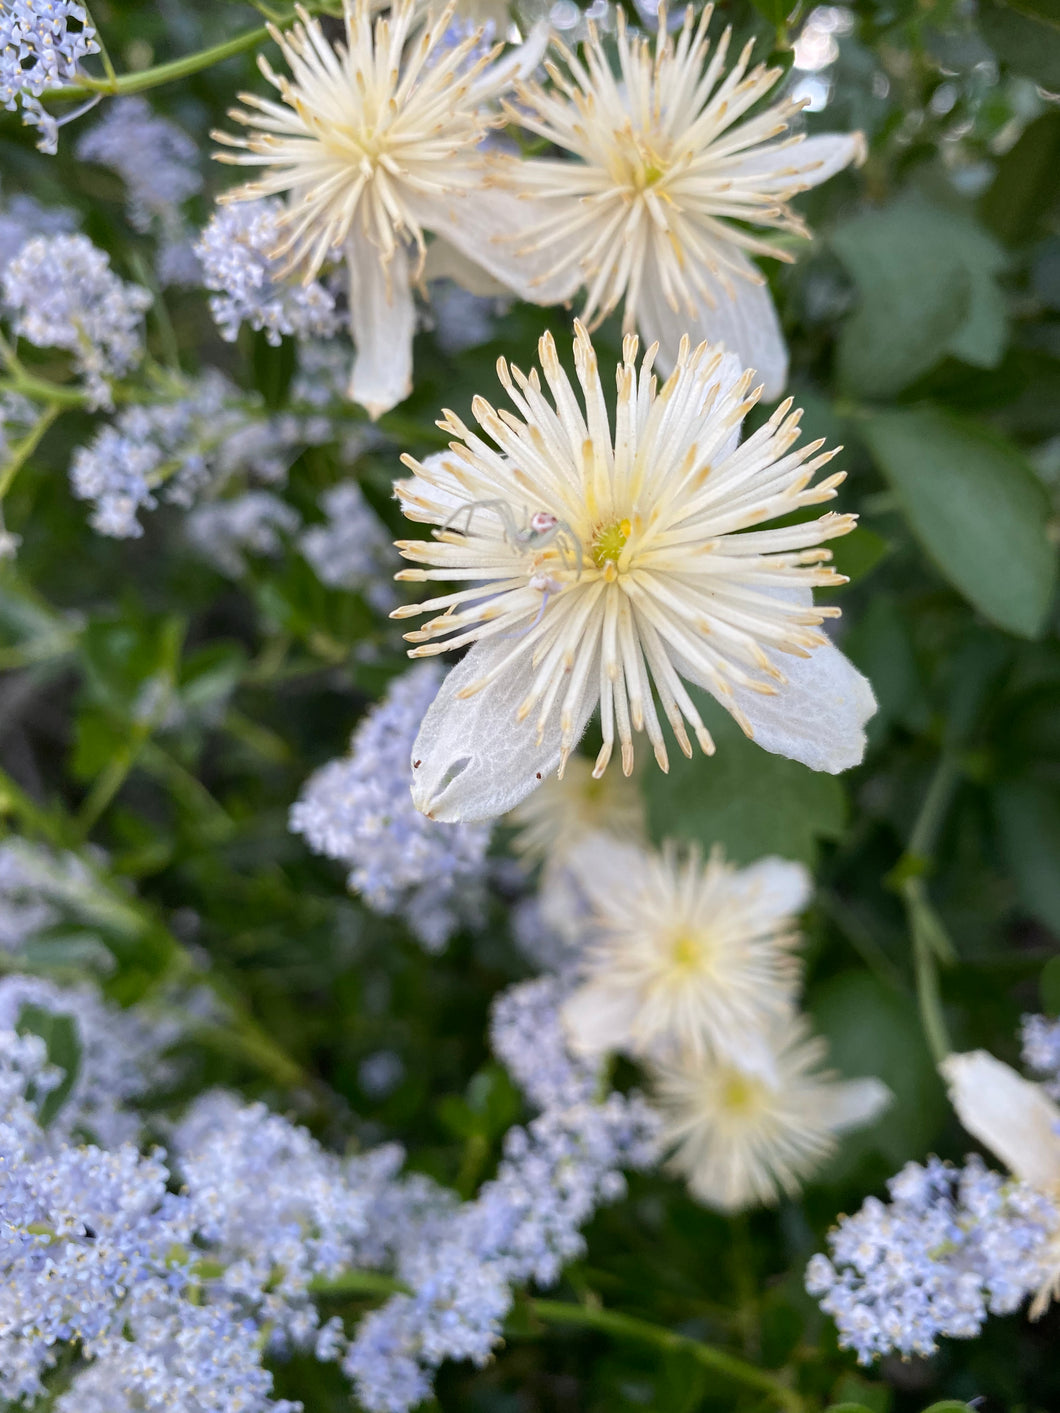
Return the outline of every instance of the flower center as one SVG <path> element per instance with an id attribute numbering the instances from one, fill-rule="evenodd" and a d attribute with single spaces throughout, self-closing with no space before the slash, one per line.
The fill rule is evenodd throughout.
<path id="1" fill-rule="evenodd" d="M 684 933 L 678 935 L 673 944 L 671 954 L 671 960 L 674 967 L 680 971 L 689 972 L 698 969 L 702 961 L 702 949 L 699 939 L 691 934 Z"/>
<path id="2" fill-rule="evenodd" d="M 597 569 L 604 569 L 609 562 L 615 566 L 631 532 L 631 524 L 628 517 L 599 526 L 596 531 L 590 544 L 590 556 Z"/>
<path id="3" fill-rule="evenodd" d="M 758 1107 L 760 1098 L 760 1086 L 753 1078 L 732 1069 L 724 1078 L 721 1093 L 722 1107 L 729 1113 L 735 1115 L 748 1115 L 754 1113 Z"/>

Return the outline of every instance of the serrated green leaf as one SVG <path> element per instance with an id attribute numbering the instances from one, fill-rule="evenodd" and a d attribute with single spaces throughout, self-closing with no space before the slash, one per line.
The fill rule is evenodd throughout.
<path id="1" fill-rule="evenodd" d="M 729 860 L 745 864 L 769 853 L 813 865 L 819 840 L 835 838 L 842 830 L 846 809 L 845 792 L 840 780 L 768 752 L 746 739 L 732 720 L 716 704 L 697 693 L 697 703 L 715 739 L 718 753 L 709 759 L 697 754 L 691 761 L 675 753 L 668 776 L 654 770 L 645 774 L 644 783 L 651 832 L 658 841 L 669 837 L 699 841 L 705 848 L 721 843 Z"/>
<path id="2" fill-rule="evenodd" d="M 1046 534 L 1050 508 L 1044 489 L 1016 448 L 977 425 L 928 406 L 915 409 L 874 414 L 864 424 L 865 437 L 876 461 L 900 501 L 913 532 L 944 575 L 984 616 L 1000 627 L 1023 637 L 1037 637 L 1052 602 L 1056 572 L 1056 554 Z"/>
<path id="3" fill-rule="evenodd" d="M 49 1063 L 64 1073 L 61 1081 L 44 1095 L 39 1104 L 38 1117 L 42 1127 L 48 1127 L 61 1110 L 69 1096 L 76 1081 L 81 1059 L 81 1045 L 76 1022 L 72 1016 L 54 1012 L 27 1002 L 21 1009 L 15 1026 L 19 1034 L 37 1034 L 45 1043 Z"/>

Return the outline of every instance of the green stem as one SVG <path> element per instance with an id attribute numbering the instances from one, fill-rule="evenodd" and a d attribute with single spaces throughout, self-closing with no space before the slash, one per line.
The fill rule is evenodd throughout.
<path id="1" fill-rule="evenodd" d="M 939 833 L 960 781 L 960 765 L 953 750 L 944 750 L 926 792 L 909 838 L 908 846 L 895 871 L 899 890 L 904 902 L 912 940 L 918 1004 L 925 1037 L 936 1064 L 940 1063 L 952 1049 L 942 1007 L 938 976 L 939 963 L 951 959 L 952 948 L 943 926 L 932 907 L 925 884 L 925 876 L 931 869 Z"/>
<path id="2" fill-rule="evenodd" d="M 0 470 L 0 503 L 5 498 L 16 476 L 34 452 L 45 434 L 60 413 L 60 407 L 53 402 L 39 416 L 31 429 L 12 451 L 10 458 Z"/>
<path id="3" fill-rule="evenodd" d="M 761 1391 L 788 1413 L 803 1413 L 805 1402 L 799 1394 L 772 1374 L 737 1357 L 695 1339 L 635 1317 L 593 1306 L 531 1298 L 527 1303 L 531 1312 L 544 1323 L 581 1325 L 637 1343 L 650 1345 L 663 1351 L 686 1353 L 703 1367 L 733 1381 Z"/>
<path id="4" fill-rule="evenodd" d="M 78 82 L 45 91 L 42 96 L 45 101 L 79 101 L 95 95 L 119 95 L 143 92 L 195 74 L 264 43 L 270 38 L 267 26 L 258 26 L 217 44 L 178 59 L 152 66 L 146 69 L 102 80 L 87 77 Z M 326 3 L 306 3 L 305 8 L 310 14 L 331 8 Z M 282 29 L 293 23 L 297 16 L 289 14 L 276 22 L 276 27 Z"/>
<path id="5" fill-rule="evenodd" d="M 662 1351 L 686 1353 L 705 1368 L 735 1382 L 762 1392 L 787 1413 L 805 1413 L 806 1403 L 802 1396 L 774 1375 L 736 1356 L 695 1339 L 642 1319 L 594 1305 L 527 1297 L 522 1307 L 544 1324 L 583 1326 L 635 1343 L 651 1346 Z M 377 1272 L 352 1270 L 332 1279 L 314 1281 L 310 1285 L 311 1293 L 320 1296 L 386 1296 L 408 1292 L 408 1288 L 393 1278 Z"/>

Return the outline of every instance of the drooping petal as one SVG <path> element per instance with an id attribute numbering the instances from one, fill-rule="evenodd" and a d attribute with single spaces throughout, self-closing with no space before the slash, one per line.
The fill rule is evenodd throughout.
<path id="1" fill-rule="evenodd" d="M 461 693 L 489 674 L 495 665 L 513 652 L 511 640 L 493 639 L 478 642 L 447 676 L 425 718 L 413 747 L 413 800 L 420 811 L 442 822 L 474 822 L 494 818 L 507 812 L 530 793 L 545 776 L 557 770 L 561 755 L 561 692 L 546 721 L 540 745 L 537 741 L 537 712 L 520 722 L 515 712 L 526 695 L 529 677 L 516 666 L 503 672 L 473 695 L 461 698 Z M 598 694 L 596 669 L 587 674 L 586 686 L 572 718 L 575 740 L 583 733 Z"/>
<path id="2" fill-rule="evenodd" d="M 767 400 L 781 396 L 787 382 L 788 354 L 771 295 L 763 277 L 742 254 L 735 252 L 731 256 L 747 273 L 731 278 L 731 293 L 708 271 L 699 272 L 713 299 L 713 306 L 701 298 L 695 315 L 683 308 L 674 311 L 665 300 L 660 278 L 648 268 L 637 304 L 637 322 L 645 343 L 660 342 L 658 365 L 667 374 L 676 364 L 681 337 L 687 333 L 694 348 L 699 342 L 721 343 L 736 356 L 741 368 L 752 367 L 763 384 Z"/>
<path id="3" fill-rule="evenodd" d="M 860 764 L 866 748 L 865 724 L 878 708 L 870 683 L 835 646 L 829 643 L 813 650 L 807 659 L 786 655 L 778 662 L 788 680 L 775 695 L 764 695 L 742 687 L 733 688 L 731 700 L 744 714 L 752 727 L 754 742 L 769 751 L 800 762 L 815 770 L 836 774 Z"/>
<path id="4" fill-rule="evenodd" d="M 812 894 L 813 884 L 811 875 L 802 865 L 770 856 L 734 873 L 730 886 L 734 891 L 754 900 L 755 916 L 765 924 L 771 919 L 797 915 L 805 908 Z"/>
<path id="5" fill-rule="evenodd" d="M 1014 1175 L 1042 1191 L 1055 1190 L 1060 1181 L 1060 1109 L 1042 1089 L 984 1050 L 949 1055 L 939 1067 L 948 1084 L 950 1100 L 964 1128 L 993 1152 Z"/>
<path id="6" fill-rule="evenodd" d="M 409 203 L 421 225 L 446 239 L 467 258 L 526 301 L 544 306 L 571 300 L 582 278 L 577 269 L 556 273 L 554 252 L 546 249 L 526 250 L 521 238 L 528 229 L 540 221 L 546 209 L 544 204 L 498 187 L 479 185 L 476 189 L 462 193 L 454 181 L 454 190 L 444 195 L 416 195 Z M 465 185 L 473 185 L 476 178 L 470 178 Z"/>
<path id="7" fill-rule="evenodd" d="M 365 407 L 373 421 L 408 396 L 412 386 L 412 359 L 415 313 L 408 258 L 404 247 L 398 243 L 386 268 L 377 249 L 358 229 L 349 235 L 345 247 L 349 281 L 350 323 L 356 350 L 349 388 L 349 397 Z"/>
<path id="8" fill-rule="evenodd" d="M 817 186 L 851 164 L 860 165 L 866 154 L 865 138 L 860 132 L 841 134 L 822 134 L 807 137 L 796 143 L 780 143 L 753 149 L 751 153 L 726 168 L 726 176 L 735 179 L 753 177 L 756 191 L 776 193 Z"/>
<path id="9" fill-rule="evenodd" d="M 577 988 L 561 1007 L 561 1016 L 571 1049 L 582 1055 L 597 1055 L 624 1049 L 629 1045 L 640 1000 L 636 992 L 630 987 L 611 987 L 605 979 L 588 981 Z"/>
<path id="10" fill-rule="evenodd" d="M 833 1132 L 839 1133 L 867 1126 L 893 1102 L 894 1096 L 889 1088 L 877 1078 L 867 1077 L 837 1082 L 822 1092 L 821 1101 L 824 1120 Z"/>
<path id="11" fill-rule="evenodd" d="M 428 248 L 423 271 L 423 280 L 450 279 L 472 294 L 481 297 L 496 297 L 509 293 L 508 288 L 480 265 L 471 260 L 447 240 L 441 237 L 434 240 Z"/>

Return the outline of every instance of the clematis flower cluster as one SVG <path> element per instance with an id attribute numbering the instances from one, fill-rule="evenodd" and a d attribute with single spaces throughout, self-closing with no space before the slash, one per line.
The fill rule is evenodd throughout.
<path id="1" fill-rule="evenodd" d="M 793 1195 L 835 1149 L 839 1134 L 871 1122 L 891 1099 L 885 1085 L 873 1078 L 842 1080 L 825 1068 L 826 1048 L 797 1010 L 800 976 L 797 915 L 808 903 L 812 881 L 802 866 L 771 857 L 740 870 L 725 862 L 718 849 L 705 861 L 696 850 L 668 845 L 658 854 L 646 844 L 597 829 L 571 844 L 541 874 L 541 913 L 545 927 L 564 938 L 559 974 L 567 987 L 558 1011 L 572 1051 L 590 1059 L 620 1052 L 644 1065 L 673 1169 L 702 1202 L 728 1212 L 776 1202 L 781 1194 Z M 568 798 L 575 799 L 579 784 L 563 782 Z"/>
<path id="2" fill-rule="evenodd" d="M 324 265 L 341 266 L 348 282 L 350 330 L 357 350 L 348 391 L 374 418 L 407 396 L 411 386 L 414 286 L 434 273 L 455 277 L 477 296 L 506 290 L 534 304 L 562 304 L 586 287 L 585 320 L 592 325 L 623 302 L 625 328 L 660 344 L 659 365 L 666 373 L 677 363 L 681 339 L 725 341 L 743 365 L 756 364 L 771 397 L 781 393 L 788 357 L 764 277 L 749 256 L 792 258 L 785 249 L 745 229 L 749 224 L 790 237 L 808 234 L 789 201 L 864 156 L 861 134 L 807 136 L 791 127 L 804 102 L 788 98 L 762 108 L 782 70 L 752 63 L 750 44 L 730 63 L 731 30 L 711 37 L 711 5 L 673 34 L 660 8 L 657 39 L 631 35 L 618 15 L 618 75 L 590 21 L 582 58 L 553 38 L 548 87 L 530 78 L 549 45 L 543 26 L 508 56 L 456 17 L 453 3 L 423 16 L 414 0 L 401 0 L 373 22 L 373 0 L 344 0 L 345 42 L 332 44 L 317 21 L 305 16 L 287 32 L 271 31 L 290 72 L 278 75 L 264 57 L 258 64 L 281 101 L 246 92 L 231 115 L 249 134 L 216 133 L 222 161 L 266 170 L 223 197 L 226 202 L 286 196 L 271 254 L 309 286 Z M 506 121 L 550 145 L 555 156 L 524 158 L 490 146 L 489 133 Z"/>

